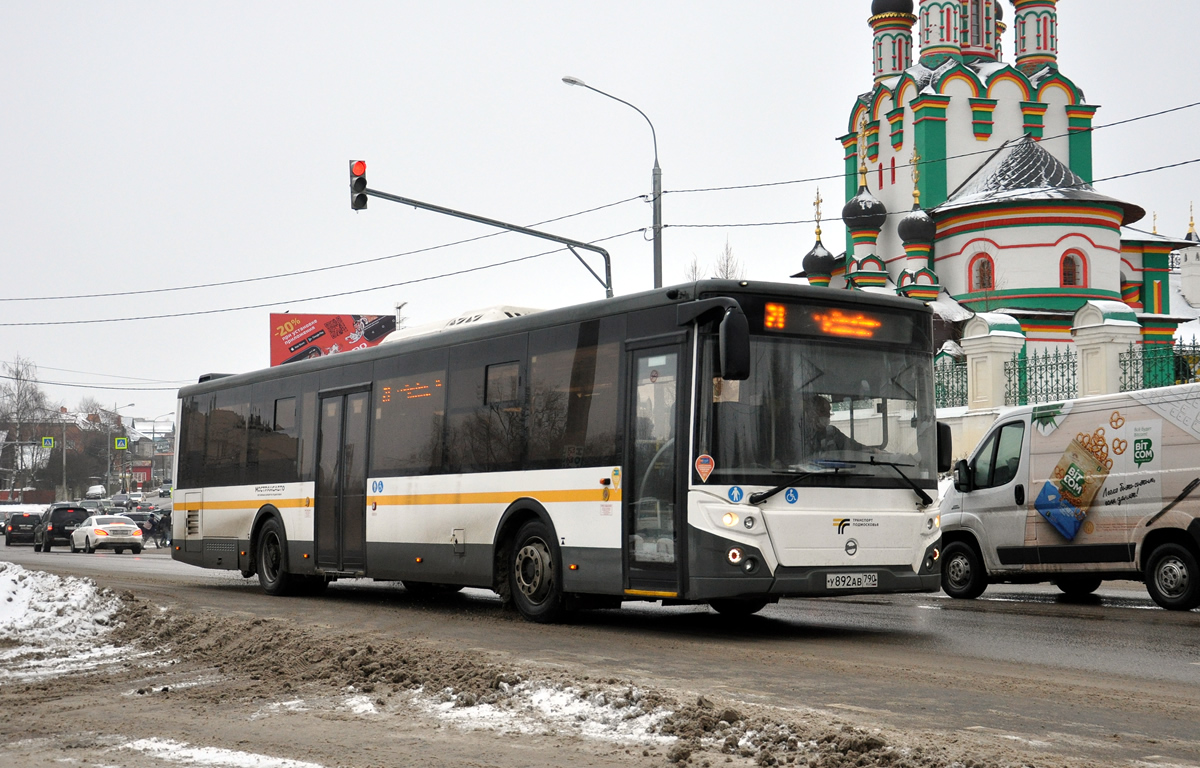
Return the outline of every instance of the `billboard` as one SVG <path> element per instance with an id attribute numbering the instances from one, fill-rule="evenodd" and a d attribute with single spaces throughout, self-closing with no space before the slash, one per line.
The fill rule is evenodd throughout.
<path id="1" fill-rule="evenodd" d="M 270 316 L 271 332 L 271 366 L 357 349 L 375 346 L 397 327 L 395 315 L 270 314 Z"/>

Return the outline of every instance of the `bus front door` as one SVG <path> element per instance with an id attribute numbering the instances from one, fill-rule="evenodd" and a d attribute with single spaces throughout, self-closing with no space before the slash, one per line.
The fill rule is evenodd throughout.
<path id="1" fill-rule="evenodd" d="M 365 572 L 366 516 L 369 391 L 348 393 L 322 397 L 319 424 L 315 514 L 317 567 L 322 570 L 349 573 Z"/>
<path id="2" fill-rule="evenodd" d="M 643 597 L 679 597 L 680 567 L 683 554 L 680 550 L 682 520 L 679 510 L 678 456 L 681 443 L 677 438 L 680 381 L 681 347 L 660 345 L 629 351 L 630 399 L 626 412 L 632 415 L 623 488 L 626 594 Z"/>

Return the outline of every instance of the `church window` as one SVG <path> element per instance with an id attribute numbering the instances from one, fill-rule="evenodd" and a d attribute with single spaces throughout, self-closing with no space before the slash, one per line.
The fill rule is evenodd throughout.
<path id="1" fill-rule="evenodd" d="M 890 164 L 890 170 L 891 174 L 890 183 L 894 185 L 896 182 L 896 160 L 895 156 L 892 156 Z"/>
<path id="2" fill-rule="evenodd" d="M 994 264 L 989 254 L 978 254 L 972 261 L 969 269 L 971 286 L 970 290 L 974 291 L 993 290 L 995 286 L 994 275 Z"/>
<path id="3" fill-rule="evenodd" d="M 971 8 L 970 26 L 971 44 L 977 46 L 982 45 L 982 33 L 983 21 L 982 17 L 983 9 L 983 0 L 973 0 Z"/>
<path id="4" fill-rule="evenodd" d="M 881 74 L 883 71 L 883 41 L 881 39 L 876 41 L 875 50 L 875 70 L 876 74 Z"/>
<path id="5" fill-rule="evenodd" d="M 881 191 L 884 185 L 884 167 L 882 163 L 879 163 L 878 168 L 878 185 Z"/>
<path id="6" fill-rule="evenodd" d="M 1069 251 L 1063 255 L 1060 266 L 1060 286 L 1065 287 L 1086 287 L 1085 264 L 1082 255 L 1076 251 Z"/>
<path id="7" fill-rule="evenodd" d="M 1019 55 L 1027 50 L 1027 24 L 1025 19 L 1020 19 L 1017 24 L 1017 34 L 1015 40 L 1016 54 Z"/>

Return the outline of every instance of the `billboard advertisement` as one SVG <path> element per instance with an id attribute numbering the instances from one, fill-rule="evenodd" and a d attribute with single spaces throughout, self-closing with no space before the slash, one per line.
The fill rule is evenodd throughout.
<path id="1" fill-rule="evenodd" d="M 395 315 L 381 315 L 274 314 L 270 315 L 271 333 L 271 366 L 357 349 L 375 346 L 397 327 Z"/>

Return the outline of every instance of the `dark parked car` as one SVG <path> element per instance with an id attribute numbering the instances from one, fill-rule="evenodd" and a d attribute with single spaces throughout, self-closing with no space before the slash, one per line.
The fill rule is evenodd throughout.
<path id="1" fill-rule="evenodd" d="M 54 544 L 71 546 L 71 534 L 90 516 L 91 511 L 81 506 L 68 506 L 53 505 L 42 516 L 35 529 L 33 541 L 35 551 L 49 551 Z"/>
<path id="2" fill-rule="evenodd" d="M 40 515 L 29 512 L 14 512 L 9 516 L 5 526 L 5 546 L 21 541 L 33 542 L 34 538 L 34 532 L 40 519 Z"/>

